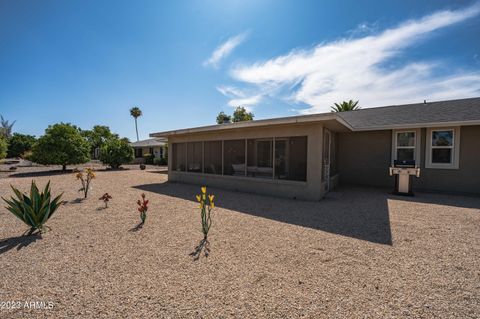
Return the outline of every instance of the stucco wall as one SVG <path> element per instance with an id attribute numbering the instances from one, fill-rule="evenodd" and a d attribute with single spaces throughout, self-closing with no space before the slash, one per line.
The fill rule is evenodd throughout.
<path id="1" fill-rule="evenodd" d="M 388 130 L 348 133 L 338 133 L 339 140 L 338 147 L 338 168 L 341 184 L 393 187 L 394 179 L 388 175 L 388 170 L 391 160 L 392 131 Z M 413 178 L 413 188 L 419 190 L 480 194 L 480 171 L 478 167 L 480 160 L 480 126 L 465 126 L 460 128 L 460 162 L 459 169 L 433 169 L 425 168 L 426 129 L 421 129 L 421 145 L 420 149 L 421 159 L 420 163 L 421 173 L 421 178 Z"/>
<path id="2" fill-rule="evenodd" d="M 246 130 L 237 130 L 225 131 L 220 134 L 216 132 L 191 134 L 169 137 L 169 143 L 175 143 L 193 141 L 198 141 L 258 138 L 303 136 L 307 136 L 308 140 L 307 145 L 307 181 L 305 182 L 270 180 L 248 177 L 228 176 L 181 172 L 173 171 L 171 168 L 172 162 L 169 163 L 169 181 L 189 183 L 223 188 L 228 189 L 276 196 L 309 200 L 318 200 L 322 198 L 324 194 L 323 187 L 321 180 L 321 163 L 322 145 L 323 131 L 323 126 L 318 124 L 312 125 L 299 124 L 297 125 L 285 125 L 257 128 L 253 128 Z M 173 148 L 169 146 L 169 158 L 173 158 L 171 153 Z"/>
<path id="3" fill-rule="evenodd" d="M 393 183 L 388 170 L 391 160 L 391 131 L 375 131 L 348 133 L 338 133 L 337 158 L 337 168 L 340 178 L 340 184 L 346 184 L 376 186 L 389 186 Z"/>
<path id="4" fill-rule="evenodd" d="M 459 169 L 435 169 L 425 168 L 426 134 L 426 129 L 422 129 L 421 142 L 422 176 L 414 182 L 413 186 L 419 189 L 465 193 L 471 193 L 480 194 L 480 126 L 465 126 L 460 128 L 460 146 Z"/>

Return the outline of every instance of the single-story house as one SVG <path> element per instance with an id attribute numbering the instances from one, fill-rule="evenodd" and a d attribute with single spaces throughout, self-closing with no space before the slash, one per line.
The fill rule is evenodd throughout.
<path id="1" fill-rule="evenodd" d="M 480 98 L 465 99 L 360 109 L 355 111 L 306 115 L 199 127 L 149 134 L 155 138 L 168 138 L 170 159 L 168 169 L 169 180 L 284 197 L 312 200 L 318 200 L 338 184 L 390 187 L 394 187 L 394 178 L 389 175 L 389 168 L 395 160 L 414 160 L 421 172 L 419 178 L 413 178 L 413 189 L 418 190 L 480 194 Z"/>
<path id="2" fill-rule="evenodd" d="M 130 146 L 134 147 L 135 161 L 133 162 L 139 163 L 143 162 L 145 156 L 149 154 L 154 156 L 154 158 L 164 158 L 169 154 L 166 154 L 167 143 L 166 139 L 162 138 L 153 138 L 130 143 Z"/>

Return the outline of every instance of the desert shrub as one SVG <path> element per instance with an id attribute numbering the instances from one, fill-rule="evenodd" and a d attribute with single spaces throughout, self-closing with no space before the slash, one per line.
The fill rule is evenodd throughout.
<path id="1" fill-rule="evenodd" d="M 80 171 L 76 172 L 76 176 L 77 180 L 80 180 L 82 186 L 79 190 L 79 192 L 83 192 L 84 194 L 84 198 L 87 198 L 88 192 L 90 188 L 90 184 L 93 178 L 94 179 L 95 178 L 95 174 L 91 168 L 87 168 L 85 171 L 85 175 L 84 173 Z"/>
<path id="2" fill-rule="evenodd" d="M 29 235 L 31 234 L 36 230 L 42 232 L 46 229 L 44 225 L 52 216 L 61 204 L 60 199 L 63 193 L 59 195 L 52 200 L 51 197 L 50 186 L 50 182 L 47 183 L 43 191 L 40 193 L 34 181 L 32 181 L 30 191 L 30 197 L 22 193 L 19 190 L 12 186 L 11 187 L 17 198 L 12 197 L 8 200 L 2 197 L 2 198 L 7 204 L 6 208 L 18 218 L 30 227 Z"/>
<path id="3" fill-rule="evenodd" d="M 24 154 L 31 151 L 36 140 L 35 136 L 16 133 L 15 132 L 8 142 L 8 148 L 7 157 L 11 158 L 14 157 L 23 157 Z"/>
<path id="4" fill-rule="evenodd" d="M 0 136 L 0 159 L 2 159 L 6 157 L 7 153 L 8 145 L 6 139 Z"/>
<path id="5" fill-rule="evenodd" d="M 80 133 L 80 129 L 70 124 L 60 123 L 58 124 L 52 125 L 47 128 L 44 135 L 40 137 L 33 147 L 32 152 L 32 161 L 40 164 L 51 165 L 62 165 L 62 169 L 65 170 L 67 165 L 76 164 L 81 164 L 89 161 L 89 145 Z"/>
<path id="6" fill-rule="evenodd" d="M 149 153 L 145 153 L 143 156 L 143 157 L 145 160 L 145 164 L 149 164 L 150 165 L 154 164 L 154 159 L 155 159 L 154 155 Z"/>
<path id="7" fill-rule="evenodd" d="M 131 162 L 134 158 L 134 151 L 132 147 L 125 140 L 119 139 L 109 139 L 102 147 L 100 153 L 100 159 L 104 164 L 108 165 L 113 168 L 119 168 L 123 164 Z"/>

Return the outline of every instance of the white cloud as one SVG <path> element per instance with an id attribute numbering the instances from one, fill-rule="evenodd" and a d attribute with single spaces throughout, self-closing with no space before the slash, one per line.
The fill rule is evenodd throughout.
<path id="1" fill-rule="evenodd" d="M 205 66 L 211 66 L 217 68 L 221 60 L 226 57 L 239 45 L 245 40 L 247 34 L 245 32 L 230 38 L 215 49 L 212 54 L 203 64 Z"/>
<path id="2" fill-rule="evenodd" d="M 438 29 L 446 27 L 473 17 L 480 13 L 480 3 L 457 11 L 446 10 L 434 13 L 417 20 L 410 20 L 394 28 L 375 34 L 353 39 L 342 39 L 334 42 L 319 44 L 311 49 L 296 49 L 285 55 L 249 65 L 236 66 L 231 71 L 232 77 L 240 82 L 246 83 L 257 88 L 259 94 L 275 95 L 283 100 L 287 96 L 289 101 L 304 104 L 310 107 L 302 113 L 321 112 L 329 111 L 331 105 L 335 102 L 352 99 L 359 99 L 361 107 L 406 103 L 423 101 L 423 99 L 434 100 L 477 96 L 480 92 L 480 71 L 464 72 L 454 71 L 447 75 L 439 75 L 436 71 L 446 66 L 439 62 L 410 62 L 397 67 L 386 66 L 391 60 Z"/>
<path id="3" fill-rule="evenodd" d="M 259 103 L 263 97 L 262 94 L 249 95 L 242 90 L 236 87 L 232 86 L 220 86 L 216 88 L 222 94 L 230 99 L 227 104 L 232 107 L 236 107 L 241 106 L 245 107 L 249 112 L 254 104 L 255 105 Z"/>

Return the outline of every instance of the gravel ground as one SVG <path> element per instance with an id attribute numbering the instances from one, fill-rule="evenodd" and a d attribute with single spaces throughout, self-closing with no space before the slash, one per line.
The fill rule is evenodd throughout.
<path id="1" fill-rule="evenodd" d="M 33 177 L 41 187 L 50 179 L 54 193 L 63 192 L 66 203 L 48 223 L 52 230 L 41 236 L 20 237 L 27 228 L 4 208 L 0 207 L 0 268 L 2 272 L 0 283 L 1 318 L 140 318 L 167 317 L 208 318 L 291 318 L 303 317 L 316 318 L 480 318 L 480 198 L 421 193 L 413 198 L 394 197 L 384 189 L 342 188 L 321 202 L 305 202 L 209 189 L 218 198 L 210 238 L 211 256 L 194 261 L 189 255 L 201 238 L 198 204 L 193 199 L 199 187 L 168 182 L 164 171 L 151 167 L 144 171 L 132 168 L 119 171 L 98 171 L 90 197 L 84 201 L 77 201 L 79 184 L 72 174 L 42 173 L 46 168 L 20 168 L 13 174 L 0 176 L 0 196 L 10 196 L 9 183 L 27 191 Z M 140 220 L 134 208 L 143 191 L 151 205 L 143 230 L 130 231 Z M 53 302 L 53 309 L 27 309 L 25 302 Z M 114 197 L 108 209 L 101 209 L 103 203 L 98 199 L 106 191 Z M 9 301 L 21 301 L 20 309 L 6 309 Z"/>

